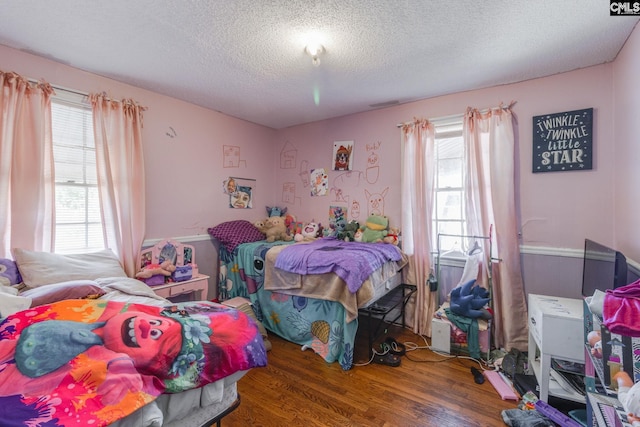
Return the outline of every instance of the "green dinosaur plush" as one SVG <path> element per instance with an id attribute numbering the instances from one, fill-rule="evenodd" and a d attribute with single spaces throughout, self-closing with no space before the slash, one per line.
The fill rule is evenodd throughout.
<path id="1" fill-rule="evenodd" d="M 383 215 L 370 215 L 367 219 L 365 225 L 360 228 L 362 232 L 362 242 L 382 242 L 384 237 L 388 235 L 388 228 L 389 222 L 387 217 Z"/>

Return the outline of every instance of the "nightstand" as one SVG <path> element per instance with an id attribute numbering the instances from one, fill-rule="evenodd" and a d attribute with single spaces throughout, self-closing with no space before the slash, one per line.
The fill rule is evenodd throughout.
<path id="1" fill-rule="evenodd" d="M 207 300 L 208 288 L 208 282 L 209 276 L 198 274 L 198 275 L 189 280 L 178 282 L 174 282 L 152 287 L 155 293 L 160 296 L 168 299 L 193 292 L 193 300 Z"/>
<path id="2" fill-rule="evenodd" d="M 575 299 L 529 294 L 528 299 L 529 325 L 528 354 L 529 370 L 533 372 L 538 382 L 540 389 L 540 399 L 546 403 L 550 395 L 577 402 L 584 403 L 585 399 L 583 395 L 572 390 L 570 384 L 562 384 L 564 380 L 561 376 L 551 369 L 551 359 L 554 358 L 584 364 L 583 300 Z M 539 353 L 539 359 L 535 358 Z"/>

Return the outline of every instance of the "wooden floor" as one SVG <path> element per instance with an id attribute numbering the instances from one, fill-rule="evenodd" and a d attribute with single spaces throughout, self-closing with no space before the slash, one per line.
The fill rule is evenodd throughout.
<path id="1" fill-rule="evenodd" d="M 470 367 L 479 365 L 469 359 L 445 358 L 425 349 L 417 349 L 403 356 L 400 368 L 376 364 L 355 367 L 343 372 L 338 363 L 328 364 L 311 350 L 301 351 L 301 347 L 270 334 L 273 349 L 269 353 L 268 367 L 251 370 L 237 385 L 242 402 L 236 410 L 222 420 L 223 427 L 244 426 L 436 426 L 440 427 L 505 426 L 500 415 L 502 410 L 516 408 L 516 401 L 503 401 L 488 381 L 480 385 L 474 382 Z M 421 346 L 425 345 L 423 339 L 409 331 L 396 329 L 388 332 L 400 342 L 411 342 Z M 366 362 L 368 345 L 365 337 L 357 337 L 355 362 Z"/>

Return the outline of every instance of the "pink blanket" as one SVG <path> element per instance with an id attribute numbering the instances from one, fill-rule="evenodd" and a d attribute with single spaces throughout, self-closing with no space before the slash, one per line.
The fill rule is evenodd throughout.
<path id="1" fill-rule="evenodd" d="M 66 300 L 16 313 L 0 322 L 0 419 L 3 426 L 47 426 L 105 426 L 126 416 L 165 393 L 173 393 L 199 387 L 227 376 L 237 371 L 266 365 L 266 354 L 261 336 L 255 323 L 242 312 L 216 304 L 192 303 L 161 307 L 96 300 Z"/>
<path id="2" fill-rule="evenodd" d="M 633 337 L 640 337 L 640 280 L 627 285 L 613 290 L 607 290 L 604 300 L 603 311 L 603 322 L 611 332 Z"/>

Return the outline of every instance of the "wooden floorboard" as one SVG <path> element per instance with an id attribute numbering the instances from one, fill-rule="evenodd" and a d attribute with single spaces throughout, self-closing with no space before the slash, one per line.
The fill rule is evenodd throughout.
<path id="1" fill-rule="evenodd" d="M 516 408 L 516 401 L 503 401 L 488 381 L 479 385 L 474 382 L 470 367 L 479 365 L 471 360 L 459 358 L 445 358 L 426 349 L 417 349 L 402 357 L 401 367 L 394 367 L 376 364 L 355 367 L 348 371 L 343 371 L 338 363 L 328 364 L 310 350 L 302 351 L 300 346 L 270 334 L 273 349 L 268 353 L 268 366 L 252 370 L 240 380 L 237 387 L 243 401 L 236 410 L 222 420 L 223 427 L 246 426 L 369 426 L 377 427 L 400 426 L 435 426 L 439 427 L 506 426 L 501 418 L 501 410 Z M 400 342 L 410 342 L 420 346 L 426 345 L 422 338 L 405 329 L 391 327 L 389 333 Z M 355 363 L 365 363 L 368 356 L 366 337 L 359 335 L 356 344 Z"/>

